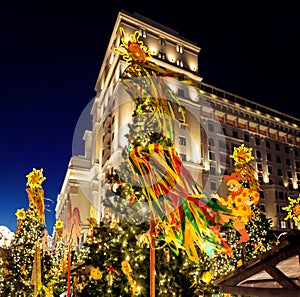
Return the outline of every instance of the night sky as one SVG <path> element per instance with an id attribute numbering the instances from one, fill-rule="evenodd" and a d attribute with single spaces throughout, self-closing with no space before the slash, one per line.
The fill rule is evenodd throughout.
<path id="1" fill-rule="evenodd" d="M 300 28 L 298 10 L 289 0 L 276 4 L 272 1 L 184 1 L 180 3 L 172 1 L 159 2 L 143 1 L 77 1 L 2 1 L 0 5 L 0 103 L 1 144 L 0 149 L 1 162 L 0 179 L 0 223 L 15 231 L 16 227 L 16 218 L 15 213 L 18 208 L 28 209 L 28 200 L 26 192 L 26 176 L 33 168 L 42 169 L 46 179 L 43 184 L 46 197 L 54 201 L 46 209 L 46 224 L 50 234 L 55 221 L 55 205 L 72 152 L 72 140 L 77 121 L 85 108 L 95 96 L 94 87 L 118 12 L 122 9 L 129 12 L 136 12 L 179 32 L 181 36 L 198 44 L 201 48 L 199 59 L 199 73 L 204 82 L 299 118 L 299 44 Z"/>

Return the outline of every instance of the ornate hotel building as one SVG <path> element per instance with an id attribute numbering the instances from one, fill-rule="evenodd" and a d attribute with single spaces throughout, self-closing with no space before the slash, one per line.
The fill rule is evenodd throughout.
<path id="1" fill-rule="evenodd" d="M 120 26 L 130 35 L 139 29 L 143 43 L 151 52 L 154 63 L 171 72 L 179 73 L 183 80 L 190 80 L 194 84 L 186 84 L 179 81 L 166 80 L 186 112 L 187 126 L 181 125 L 179 121 L 175 128 L 175 146 L 185 165 L 206 192 L 214 193 L 222 190 L 221 178 L 233 170 L 233 160 L 229 157 L 233 152 L 234 148 L 242 144 L 252 148 L 253 164 L 262 189 L 260 203 L 268 218 L 272 218 L 274 230 L 283 231 L 295 227 L 292 222 L 284 220 L 285 214 L 282 209 L 288 202 L 288 197 L 298 197 L 300 181 L 300 120 L 205 83 L 198 73 L 198 56 L 201 50 L 198 45 L 180 36 L 178 32 L 137 14 L 120 11 L 117 17 L 95 87 L 96 95 L 89 111 L 91 118 L 91 129 L 86 130 L 81 137 L 84 141 L 84 152 L 79 155 L 72 155 L 56 206 L 56 218 L 65 221 L 69 202 L 80 210 L 82 224 L 87 226 L 90 213 L 90 206 L 93 206 L 94 216 L 99 223 L 105 215 L 103 204 L 104 199 L 108 199 L 107 175 L 122 162 L 122 150 L 127 144 L 128 123 L 132 120 L 134 104 L 122 87 L 120 77 L 127 65 L 120 55 L 115 52 L 114 48 L 120 45 Z"/>

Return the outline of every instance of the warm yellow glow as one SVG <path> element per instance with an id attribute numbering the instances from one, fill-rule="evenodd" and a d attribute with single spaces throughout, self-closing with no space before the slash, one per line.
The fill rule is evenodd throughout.
<path id="1" fill-rule="evenodd" d="M 55 225 L 56 229 L 60 229 L 63 228 L 64 225 L 62 221 L 61 220 L 57 220 Z"/>
<path id="2" fill-rule="evenodd" d="M 27 180 L 26 186 L 28 186 L 31 188 L 39 188 L 43 187 L 41 185 L 46 178 L 46 177 L 43 176 L 43 169 L 38 170 L 34 168 L 33 169 L 27 176 L 26 174 Z"/>
<path id="3" fill-rule="evenodd" d="M 23 207 L 22 209 L 18 209 L 16 213 L 15 213 L 18 219 L 22 219 L 21 220 L 25 218 L 26 216 L 26 214 Z"/>
<path id="4" fill-rule="evenodd" d="M 241 145 L 241 146 L 237 148 L 236 146 L 234 149 L 234 154 L 229 156 L 235 160 L 235 165 L 248 163 L 250 161 L 254 159 L 254 158 L 252 155 L 252 148 L 248 148 L 244 146 L 244 144 Z"/>
<path id="5" fill-rule="evenodd" d="M 300 194 L 298 197 L 294 199 L 290 197 L 288 197 L 288 199 L 290 202 L 288 206 L 284 207 L 282 207 L 282 209 L 287 211 L 288 214 L 287 215 L 284 220 L 293 219 L 296 225 L 298 225 L 300 221 Z"/>
<path id="6" fill-rule="evenodd" d="M 143 41 L 139 40 L 140 35 L 140 31 L 136 31 L 132 34 L 129 34 L 125 32 L 124 28 L 120 27 L 121 44 L 116 48 L 113 50 L 123 56 L 123 59 L 129 64 L 133 61 L 144 62 L 147 60 L 152 60 L 151 53 L 143 43 Z"/>
<path id="7" fill-rule="evenodd" d="M 174 55 L 170 54 L 166 55 L 168 56 L 168 60 L 173 63 L 175 60 L 175 59 Z"/>

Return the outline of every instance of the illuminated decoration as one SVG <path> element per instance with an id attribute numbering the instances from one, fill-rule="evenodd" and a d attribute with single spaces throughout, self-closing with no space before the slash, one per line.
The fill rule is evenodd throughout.
<path id="1" fill-rule="evenodd" d="M 296 226 L 298 226 L 300 221 L 300 195 L 296 198 L 294 198 L 288 197 L 289 203 L 289 205 L 285 207 L 282 207 L 283 210 L 287 211 L 288 214 L 287 215 L 284 219 L 286 220 L 291 219 L 295 222 Z"/>
<path id="2" fill-rule="evenodd" d="M 131 266 L 130 265 L 128 261 L 122 261 L 122 263 L 121 264 L 123 273 L 128 277 L 128 280 L 131 288 L 132 294 L 133 297 L 137 291 L 137 288 L 135 280 L 133 279 Z"/>
<path id="3" fill-rule="evenodd" d="M 32 168 L 34 169 L 27 175 L 26 174 L 27 180 L 26 186 L 29 186 L 31 189 L 40 188 L 43 186 L 41 185 L 46 178 L 46 177 L 43 176 L 43 169 L 37 170 L 36 168 Z"/>
<path id="4" fill-rule="evenodd" d="M 95 280 L 98 280 L 102 278 L 102 274 L 103 274 L 98 267 L 95 268 L 94 266 L 91 270 L 90 275 L 91 278 Z"/>
<path id="5" fill-rule="evenodd" d="M 245 144 L 243 144 L 239 147 L 235 147 L 234 149 L 234 153 L 230 157 L 234 159 L 235 163 L 234 165 L 244 165 L 244 164 L 249 162 L 252 160 L 254 160 L 254 158 L 252 155 L 252 148 L 248 148 L 243 145 Z"/>
<path id="6" fill-rule="evenodd" d="M 62 221 L 61 220 L 57 220 L 55 226 L 56 229 L 60 229 L 63 228 L 64 225 Z"/>
<path id="7" fill-rule="evenodd" d="M 55 244 L 55 251 L 50 256 L 50 251 L 48 247 L 48 234 L 45 228 L 44 212 L 43 203 L 44 191 L 42 187 L 42 182 L 46 179 L 43 175 L 43 170 L 38 170 L 34 168 L 27 176 L 26 190 L 28 194 L 29 202 L 29 207 L 26 211 L 22 208 L 17 210 L 16 214 L 17 218 L 17 229 L 10 243 L 10 253 L 5 262 L 5 266 L 2 266 L 0 260 L 0 296 L 31 296 L 35 297 L 40 296 L 51 297 L 59 295 L 65 290 L 64 285 L 59 283 L 63 278 L 62 273 L 63 269 L 60 261 L 62 256 L 63 247 Z"/>
<path id="8" fill-rule="evenodd" d="M 45 219 L 44 212 L 45 208 L 44 203 L 44 191 L 42 187 L 42 183 L 47 178 L 43 176 L 43 169 L 37 170 L 36 168 L 32 168 L 34 169 L 27 175 L 26 174 L 27 179 L 27 183 L 25 184 L 30 187 L 25 189 L 27 190 L 26 191 L 28 196 L 29 202 L 29 206 L 35 210 L 41 223 L 45 223 Z"/>
<path id="9" fill-rule="evenodd" d="M 212 274 L 208 271 L 204 271 L 201 278 L 205 283 L 209 283 L 210 282 L 212 278 Z"/>
<path id="10" fill-rule="evenodd" d="M 143 62 L 152 60 L 151 53 L 139 38 L 140 36 L 140 32 L 136 30 L 133 34 L 129 34 L 125 33 L 124 29 L 121 27 L 120 29 L 121 43 L 119 47 L 118 48 L 114 48 L 114 51 L 118 53 L 123 56 L 123 58 L 128 64 L 138 62 Z"/>
<path id="11" fill-rule="evenodd" d="M 253 160 L 252 154 L 252 149 L 245 147 L 243 143 L 240 147 L 234 148 L 234 153 L 230 157 L 235 160 L 235 172 L 231 173 L 231 175 L 226 176 L 222 179 L 226 182 L 229 194 L 226 198 L 219 198 L 219 203 L 231 209 L 231 214 L 222 214 L 221 217 L 224 222 L 227 223 L 231 221 L 234 228 L 240 233 L 241 237 L 238 243 L 247 242 L 250 238 L 246 229 L 246 225 L 253 215 L 251 205 L 258 205 L 260 196 L 258 191 L 259 189 L 259 185 L 257 181 L 254 177 L 254 168 L 250 161 Z"/>
<path id="12" fill-rule="evenodd" d="M 206 195 L 202 191 L 201 186 L 196 183 L 189 172 L 184 167 L 182 161 L 179 157 L 174 146 L 174 120 L 178 120 L 175 116 L 174 108 L 176 105 L 181 114 L 181 123 L 186 125 L 184 111 L 175 95 L 163 81 L 164 75 L 179 80 L 179 75 L 168 72 L 151 62 L 149 52 L 139 40 L 139 30 L 128 36 L 121 27 L 120 29 L 122 44 L 114 50 L 121 54 L 123 58 L 129 65 L 125 70 L 122 76 L 122 81 L 127 92 L 136 104 L 134 115 L 136 120 L 146 121 L 144 129 L 148 132 L 142 134 L 130 135 L 128 148 L 129 160 L 132 170 L 136 175 L 139 183 L 143 189 L 143 193 L 149 204 L 152 218 L 155 222 L 155 229 L 160 231 L 159 238 L 164 238 L 173 251 L 177 254 L 179 249 L 184 249 L 192 261 L 199 262 L 196 246 L 212 256 L 215 249 L 220 249 L 224 252 L 230 252 L 230 249 L 219 233 L 220 227 L 217 214 L 229 212 L 226 208 L 215 203 Z M 135 200 L 134 193 L 131 192 L 130 198 L 131 202 Z M 114 181 L 113 188 L 119 182 Z M 190 80 L 183 83 L 191 84 Z"/>
<path id="13" fill-rule="evenodd" d="M 18 220 L 22 220 L 26 218 L 26 214 L 24 210 L 24 208 L 20 209 L 18 209 L 16 213 L 17 218 Z"/>

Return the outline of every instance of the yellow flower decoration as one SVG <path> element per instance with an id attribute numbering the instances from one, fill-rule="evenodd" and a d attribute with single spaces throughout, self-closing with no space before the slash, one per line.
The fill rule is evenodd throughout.
<path id="1" fill-rule="evenodd" d="M 294 199 L 290 197 L 288 197 L 288 199 L 290 202 L 288 206 L 284 207 L 282 207 L 282 209 L 287 211 L 288 214 L 287 215 L 284 219 L 287 220 L 292 218 L 297 226 L 300 221 L 300 194 L 299 197 L 298 197 Z"/>
<path id="2" fill-rule="evenodd" d="M 26 186 L 29 186 L 31 188 L 41 188 L 42 186 L 41 187 L 42 182 L 47 178 L 43 176 L 43 169 L 38 170 L 34 168 L 33 169 L 27 176 L 26 174 L 27 179 L 27 183 Z"/>
<path id="3" fill-rule="evenodd" d="M 103 272 L 101 272 L 99 268 L 92 267 L 94 268 L 91 269 L 90 276 L 91 278 L 95 280 L 97 280 L 101 279 Z"/>
<path id="4" fill-rule="evenodd" d="M 132 34 L 129 34 L 124 31 L 124 28 L 120 27 L 121 43 L 119 47 L 118 48 L 114 48 L 114 51 L 118 53 L 123 56 L 123 59 L 130 65 L 131 61 L 144 62 L 147 60 L 151 60 L 152 58 L 150 52 L 147 48 L 143 43 L 143 42 L 139 40 L 140 35 L 140 31 L 136 31 Z"/>
<path id="5" fill-rule="evenodd" d="M 252 148 L 248 148 L 244 146 L 244 144 L 241 145 L 241 146 L 237 148 L 235 146 L 233 155 L 231 155 L 229 156 L 235 160 L 235 165 L 244 164 L 249 162 L 255 158 L 252 155 Z"/>
<path id="6" fill-rule="evenodd" d="M 24 208 L 20 209 L 19 208 L 15 214 L 16 215 L 18 219 L 23 220 L 26 216 L 26 211 L 25 213 Z"/>
<path id="7" fill-rule="evenodd" d="M 57 220 L 55 225 L 56 229 L 60 229 L 63 228 L 64 224 L 63 221 L 59 220 Z"/>

